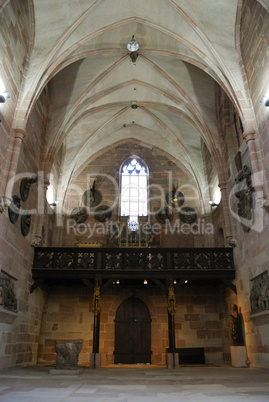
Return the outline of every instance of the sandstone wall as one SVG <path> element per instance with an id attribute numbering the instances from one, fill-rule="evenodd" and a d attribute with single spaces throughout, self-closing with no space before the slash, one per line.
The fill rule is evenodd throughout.
<path id="1" fill-rule="evenodd" d="M 28 6 L 27 2 L 20 2 L 11 0 L 0 14 L 1 34 L 0 42 L 1 64 L 0 90 L 7 90 L 10 96 L 6 103 L 0 104 L 0 124 L 1 128 L 0 145 L 0 172 L 4 167 L 4 163 L 7 153 L 8 139 L 16 106 L 23 77 L 24 68 L 26 64 L 30 35 L 29 26 L 30 28 L 29 19 Z"/>
<path id="2" fill-rule="evenodd" d="M 90 178 L 97 177 L 96 188 L 102 195 L 102 202 L 97 206 L 106 205 L 112 208 L 112 215 L 109 224 L 118 223 L 120 212 L 119 208 L 120 186 L 119 169 L 123 162 L 132 155 L 137 155 L 147 163 L 149 170 L 149 182 L 148 180 L 150 202 L 149 207 L 149 223 L 160 227 L 162 247 L 198 247 L 206 245 L 206 237 L 203 227 L 203 217 L 200 207 L 199 191 L 196 186 L 183 170 L 159 150 L 144 148 L 139 143 L 128 141 L 104 153 L 88 165 L 71 186 L 73 190 L 69 191 L 65 204 L 66 219 L 70 218 L 72 210 L 80 206 L 85 207 L 82 201 L 82 194 L 90 188 Z M 60 239 L 59 246 L 74 246 L 78 243 L 90 243 L 95 242 L 100 243 L 104 246 L 115 246 L 119 243 L 109 243 L 107 234 L 102 234 L 101 226 L 94 217 L 94 212 L 97 207 L 88 210 L 89 215 L 87 221 L 79 227 L 74 226 L 70 220 L 60 227 L 61 235 L 57 234 Z M 184 194 L 185 200 L 182 207 L 193 207 L 197 212 L 197 222 L 199 226 L 195 232 L 181 230 L 182 223 L 179 218 L 179 209 L 169 206 L 166 200 L 166 193 L 172 189 L 173 184 L 178 185 L 180 190 Z M 155 216 L 160 207 L 169 207 L 174 216 L 170 226 L 159 224 Z"/>
<path id="3" fill-rule="evenodd" d="M 238 223 L 236 225 L 237 237 L 239 241 L 239 246 L 235 250 L 235 257 L 239 268 L 238 272 L 237 283 L 240 302 L 246 323 L 246 334 L 248 355 L 251 365 L 258 367 L 268 367 L 269 363 L 269 320 L 264 319 L 262 325 L 251 315 L 250 296 L 252 285 L 251 279 L 269 269 L 269 255 L 268 238 L 269 218 L 268 209 L 262 207 L 258 202 L 255 211 L 256 228 L 247 233 L 242 230 L 242 226 Z M 269 169 L 269 139 L 268 135 L 269 125 L 269 110 L 260 102 L 261 98 L 269 88 L 268 72 L 266 67 L 268 63 L 268 50 L 269 40 L 268 36 L 269 22 L 269 16 L 265 9 L 257 2 L 248 0 L 243 3 L 241 22 L 241 51 L 250 90 L 253 106 L 255 112 L 258 129 L 257 140 L 255 143 L 258 159 L 261 163 L 260 170 L 263 176 L 264 185 L 268 179 Z M 268 195 L 268 189 L 264 192 Z M 262 165 L 266 168 L 264 172 Z"/>
<path id="4" fill-rule="evenodd" d="M 23 236 L 21 230 L 21 214 L 15 224 L 11 224 L 7 210 L 0 214 L 0 272 L 12 280 L 17 304 L 16 311 L 10 311 L 0 305 L 0 352 L 1 356 L 0 363 L 0 369 L 20 365 L 34 364 L 36 360 L 38 340 L 45 294 L 39 289 L 34 293 L 30 295 L 30 287 L 32 283 L 31 271 L 33 259 L 33 248 L 31 244 L 38 216 L 36 211 L 38 195 L 38 184 L 34 183 L 31 188 L 27 202 L 21 202 L 21 213 L 25 211 L 31 211 L 32 217 L 30 231 L 27 236 Z M 1 51 L 4 55 L 1 72 L 4 81 L 8 83 L 10 96 L 6 103 L 1 105 L 2 121 L 4 131 L 1 130 L 0 147 L 0 160 L 1 178 L 9 167 L 2 163 L 2 158 L 7 159 L 9 148 L 12 143 L 12 121 L 20 88 L 22 81 L 23 71 L 26 64 L 27 54 L 31 39 L 28 4 L 27 2 L 10 1 L 1 14 L 1 26 L 3 27 L 0 45 Z M 20 158 L 12 194 L 20 196 L 20 185 L 22 178 L 27 175 L 37 174 L 42 168 L 42 155 L 44 143 L 44 132 L 48 109 L 48 92 L 44 91 L 36 105 L 28 121 L 26 132 L 20 151 Z"/>
<path id="5" fill-rule="evenodd" d="M 196 284 L 191 282 L 176 290 L 177 307 L 175 316 L 176 336 L 176 348 L 204 347 L 206 363 L 222 364 L 224 360 L 229 360 L 229 356 L 226 356 L 224 346 L 224 337 L 231 342 L 229 316 L 223 317 L 224 312 L 220 306 L 219 287 L 209 283 Z M 43 314 L 38 353 L 38 360 L 39 364 L 56 365 L 55 340 L 60 339 L 83 339 L 83 347 L 79 357 L 79 364 L 89 367 L 89 355 L 92 351 L 93 333 L 93 313 L 91 308 L 92 294 L 84 285 L 74 284 L 69 286 L 51 286 Z M 115 284 L 110 288 L 106 290 L 101 299 L 102 306 L 100 324 L 100 352 L 102 356 L 102 365 L 114 364 L 115 336 L 115 317 L 117 309 L 126 298 L 134 295 L 142 300 L 148 307 L 151 317 L 151 338 L 152 364 L 166 365 L 166 349 L 169 345 L 168 336 L 168 320 L 166 295 L 156 287 L 152 288 L 149 283 L 148 287 L 132 288 L 123 288 L 119 285 Z M 224 326 L 221 325 L 221 318 L 224 318 Z"/>

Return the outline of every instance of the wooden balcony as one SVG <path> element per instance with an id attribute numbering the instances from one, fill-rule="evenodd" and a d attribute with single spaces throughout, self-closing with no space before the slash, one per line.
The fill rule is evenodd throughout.
<path id="1" fill-rule="evenodd" d="M 76 279 L 89 280 L 96 278 L 107 279 L 139 279 L 143 278 L 152 279 L 194 280 L 207 279 L 214 279 L 229 280 L 235 278 L 235 272 L 233 258 L 233 249 L 229 248 L 185 248 L 183 249 L 171 248 L 88 248 L 36 248 L 35 253 L 32 272 L 34 283 L 31 290 L 33 291 L 39 284 L 45 280 L 72 280 Z"/>

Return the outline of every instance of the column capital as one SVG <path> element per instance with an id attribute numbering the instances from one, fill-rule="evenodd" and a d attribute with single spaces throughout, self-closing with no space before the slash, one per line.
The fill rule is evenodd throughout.
<path id="1" fill-rule="evenodd" d="M 14 128 L 14 138 L 18 138 L 22 140 L 23 140 L 24 136 L 26 136 L 26 134 L 25 130 L 18 128 Z"/>
<path id="2" fill-rule="evenodd" d="M 248 143 L 249 141 L 253 141 L 256 140 L 256 133 L 255 131 L 251 131 L 247 132 L 247 131 L 243 133 L 243 137 L 246 141 Z"/>
<path id="3" fill-rule="evenodd" d="M 220 181 L 218 185 L 221 191 L 225 189 L 226 189 L 227 184 L 227 180 L 222 180 L 224 181 Z"/>
<path id="4" fill-rule="evenodd" d="M 44 189 L 48 189 L 49 185 L 50 185 L 50 181 L 46 178 L 41 178 L 40 176 L 40 184 L 42 184 L 44 188 Z"/>

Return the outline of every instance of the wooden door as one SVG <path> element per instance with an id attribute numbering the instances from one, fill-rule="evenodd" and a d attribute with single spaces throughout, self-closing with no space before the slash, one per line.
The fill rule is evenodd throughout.
<path id="1" fill-rule="evenodd" d="M 151 363 L 151 320 L 149 311 L 146 305 L 139 299 L 135 297 L 131 297 L 122 302 L 116 313 L 115 324 L 115 363 L 129 364 L 144 363 Z"/>

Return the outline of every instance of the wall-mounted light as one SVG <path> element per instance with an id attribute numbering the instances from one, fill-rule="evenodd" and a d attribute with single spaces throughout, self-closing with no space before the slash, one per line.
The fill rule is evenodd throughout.
<path id="1" fill-rule="evenodd" d="M 0 103 L 5 103 L 6 99 L 10 98 L 10 96 L 8 92 L 6 91 L 4 91 L 4 92 L 0 94 Z"/>
<path id="2" fill-rule="evenodd" d="M 51 206 L 56 207 L 58 205 L 59 201 L 55 201 L 55 202 L 48 204 Z"/>
<path id="3" fill-rule="evenodd" d="M 145 278 L 144 283 L 145 286 L 146 284 L 147 286 L 148 282 Z"/>
<path id="4" fill-rule="evenodd" d="M 131 58 L 133 63 L 135 63 L 137 59 L 138 55 L 139 44 L 136 41 L 134 37 L 134 35 L 132 35 L 132 39 L 131 40 L 127 45 L 127 49 L 131 52 L 130 55 Z"/>
<path id="5" fill-rule="evenodd" d="M 264 107 L 269 107 L 269 97 L 268 96 L 264 96 L 262 97 L 260 102 L 264 104 L 266 106 Z"/>
<path id="6" fill-rule="evenodd" d="M 213 207 L 220 205 L 213 202 L 214 201 L 209 201 L 209 203 L 211 206 L 212 207 Z"/>
<path id="7" fill-rule="evenodd" d="M 185 280 L 185 284 L 189 283 L 188 282 L 188 280 Z"/>

